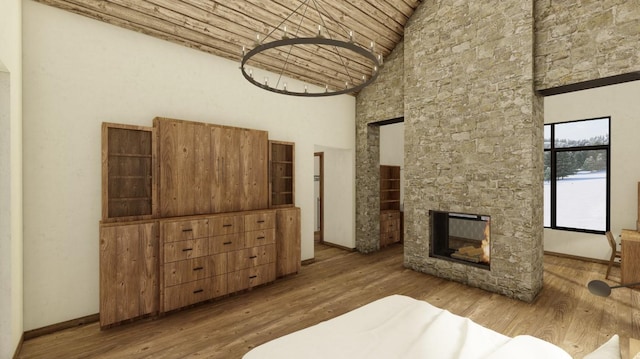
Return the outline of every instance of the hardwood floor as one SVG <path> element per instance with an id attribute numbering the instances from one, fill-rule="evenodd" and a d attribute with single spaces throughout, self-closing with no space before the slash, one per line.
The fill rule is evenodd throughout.
<path id="1" fill-rule="evenodd" d="M 593 350 L 616 332 L 620 335 L 623 354 L 627 354 L 628 336 L 639 338 L 640 292 L 624 288 L 614 290 L 608 299 L 591 295 L 585 287 L 589 280 L 605 278 L 606 265 L 547 255 L 545 259 L 544 288 L 534 303 L 526 303 L 446 280 L 405 269 L 402 264 L 402 245 L 392 245 L 377 253 L 366 255 L 316 244 L 315 262 L 302 268 L 300 273 L 239 295 L 228 297 L 155 319 L 144 320 L 101 331 L 97 322 L 25 341 L 18 358 L 176 358 L 195 357 L 218 358 L 239 358 L 253 347 L 275 338 L 334 317 L 389 294 L 402 294 L 427 301 L 506 335 L 530 334 L 554 343 L 578 358 Z M 612 270 L 613 279 L 619 278 L 619 267 Z"/>

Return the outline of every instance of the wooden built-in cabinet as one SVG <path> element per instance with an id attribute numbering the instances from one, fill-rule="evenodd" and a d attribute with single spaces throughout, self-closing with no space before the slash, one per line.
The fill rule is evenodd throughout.
<path id="1" fill-rule="evenodd" d="M 295 144 L 290 142 L 276 141 L 269 141 L 269 147 L 270 179 L 269 183 L 270 201 L 270 207 L 273 208 L 294 206 L 295 202 Z"/>
<path id="2" fill-rule="evenodd" d="M 102 123 L 102 219 L 107 221 L 126 220 L 150 218 L 155 214 L 156 204 L 156 183 L 155 179 L 156 149 L 153 139 L 155 135 L 155 129 L 150 127 L 117 124 L 111 123 Z"/>
<path id="3" fill-rule="evenodd" d="M 153 127 L 146 127 L 104 123 L 102 128 L 103 214 L 100 226 L 100 323 L 103 328 L 122 321 L 173 310 L 274 281 L 276 277 L 298 272 L 300 267 L 300 209 L 294 207 L 294 143 L 269 141 L 267 131 L 247 129 L 157 117 L 153 121 Z"/>
<path id="4" fill-rule="evenodd" d="M 401 222 L 402 218 L 400 210 L 400 195 L 401 171 L 400 166 L 396 166 L 380 165 L 380 248 L 390 244 L 402 241 Z"/>
<path id="5" fill-rule="evenodd" d="M 158 226 L 156 221 L 145 221 L 132 223 L 104 223 L 100 225 L 100 326 L 104 327 L 115 323 L 149 314 L 155 314 L 158 310 L 158 247 L 157 230 Z"/>

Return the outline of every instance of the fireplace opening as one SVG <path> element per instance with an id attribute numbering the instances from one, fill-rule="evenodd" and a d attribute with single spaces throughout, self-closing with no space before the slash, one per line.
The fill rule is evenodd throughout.
<path id="1" fill-rule="evenodd" d="M 484 268 L 489 270 L 490 264 L 490 216 L 485 215 L 447 212 L 431 210 L 430 213 L 431 233 L 430 238 L 430 256 L 447 260 L 450 260 Z"/>

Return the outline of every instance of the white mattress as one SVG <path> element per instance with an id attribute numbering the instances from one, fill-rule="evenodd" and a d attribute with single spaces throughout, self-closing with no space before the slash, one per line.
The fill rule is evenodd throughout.
<path id="1" fill-rule="evenodd" d="M 243 359 L 312 359 L 316 358 L 339 359 L 363 359 L 422 358 L 445 359 L 488 358 L 492 359 L 505 358 L 572 358 L 569 354 L 555 345 L 531 336 L 519 336 L 511 338 L 481 326 L 466 318 L 458 316 L 433 306 L 426 302 L 399 295 L 393 295 L 373 302 L 338 317 L 276 339 L 255 348 L 245 355 Z"/>

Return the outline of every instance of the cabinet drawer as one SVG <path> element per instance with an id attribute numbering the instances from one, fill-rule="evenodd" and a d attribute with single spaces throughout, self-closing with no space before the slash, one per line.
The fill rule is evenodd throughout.
<path id="1" fill-rule="evenodd" d="M 271 282 L 275 280 L 275 263 L 271 263 L 255 267 L 228 273 L 228 292 L 231 293 L 246 289 L 266 283 Z"/>
<path id="2" fill-rule="evenodd" d="M 209 220 L 205 219 L 203 220 L 181 221 L 164 222 L 162 229 L 163 240 L 165 243 L 170 242 L 189 240 L 200 238 L 208 237 L 209 229 Z"/>
<path id="3" fill-rule="evenodd" d="M 225 274 L 227 271 L 227 254 L 222 254 L 212 255 L 180 261 L 168 263 L 164 265 L 164 286 L 170 286 Z"/>
<path id="4" fill-rule="evenodd" d="M 214 277 L 199 280 L 165 288 L 164 295 L 164 311 L 168 311 L 207 300 L 227 294 L 227 275 L 220 275 Z"/>
<path id="5" fill-rule="evenodd" d="M 398 219 L 394 220 L 389 220 L 381 221 L 380 226 L 381 224 L 380 231 L 381 233 L 388 232 L 399 231 L 400 227 L 400 221 L 401 220 Z"/>
<path id="6" fill-rule="evenodd" d="M 400 238 L 400 234 L 399 231 L 394 231 L 392 232 L 381 233 L 380 236 L 380 244 L 381 246 L 385 246 L 394 243 L 399 242 Z"/>
<path id="7" fill-rule="evenodd" d="M 275 262 L 275 244 L 270 244 L 270 245 L 254 247 L 235 251 L 228 253 L 228 267 L 230 272 L 262 265 Z"/>
<path id="8" fill-rule="evenodd" d="M 244 223 L 245 231 L 252 231 L 266 229 L 275 228 L 275 211 L 270 211 L 268 212 L 263 212 L 248 214 L 244 216 Z"/>
<path id="9" fill-rule="evenodd" d="M 398 211 L 385 211 L 380 213 L 380 221 L 391 220 L 399 220 L 400 218 L 400 212 Z"/>
<path id="10" fill-rule="evenodd" d="M 235 234 L 225 235 L 219 236 L 215 236 L 210 239 L 209 246 L 209 251 L 211 254 L 222 253 L 233 251 L 241 249 L 245 247 L 244 238 L 244 233 L 237 233 Z"/>
<path id="11" fill-rule="evenodd" d="M 275 244 L 275 229 L 266 229 L 262 230 L 247 232 L 245 234 L 245 247 L 249 248 L 252 247 L 270 244 Z"/>
<path id="12" fill-rule="evenodd" d="M 234 216 L 218 216 L 211 218 L 210 228 L 211 232 L 211 236 L 228 235 L 226 234 L 240 233 L 244 231 L 243 226 L 243 216 L 239 215 Z"/>
<path id="13" fill-rule="evenodd" d="M 182 241 L 165 243 L 164 246 L 164 262 L 171 262 L 204 256 L 208 255 L 208 238 L 199 238 L 191 240 Z"/>

